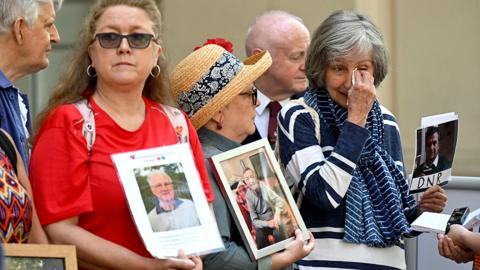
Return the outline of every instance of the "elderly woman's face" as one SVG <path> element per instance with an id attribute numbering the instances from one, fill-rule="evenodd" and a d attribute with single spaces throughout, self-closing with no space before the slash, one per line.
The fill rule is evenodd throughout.
<path id="1" fill-rule="evenodd" d="M 256 93 L 253 89 L 253 84 L 245 89 L 228 104 L 222 111 L 223 116 L 222 127 L 228 134 L 224 134 L 232 140 L 240 142 L 244 140 L 249 135 L 254 133 L 256 128 L 255 123 L 256 112 L 255 109 L 260 104 L 256 97 Z M 255 94 L 255 98 L 251 97 Z"/>
<path id="2" fill-rule="evenodd" d="M 127 84 L 136 85 L 140 85 L 144 83 L 153 67 L 154 67 L 161 52 L 161 48 L 152 40 L 150 35 L 154 35 L 152 22 L 145 11 L 139 8 L 122 5 L 108 7 L 98 20 L 95 33 L 96 37 L 95 41 L 89 46 L 89 54 L 92 61 L 92 65 L 96 70 L 99 85 L 102 83 L 110 85 L 123 85 Z M 119 44 L 114 39 L 119 39 L 117 35 L 131 35 L 127 38 L 122 38 Z"/>
<path id="3" fill-rule="evenodd" d="M 40 3 L 38 10 L 38 17 L 31 27 L 24 23 L 21 31 L 23 39 L 23 43 L 21 47 L 23 56 L 24 59 L 28 59 L 29 63 L 28 72 L 33 73 L 45 68 L 49 65 L 49 61 L 48 57 L 52 49 L 52 44 L 60 41 L 59 34 L 54 23 L 56 18 L 55 10 L 52 3 Z"/>
<path id="4" fill-rule="evenodd" d="M 327 66 L 324 79 L 326 88 L 332 99 L 339 105 L 347 109 L 348 92 L 352 87 L 352 74 L 355 69 L 361 72 L 357 74 L 363 77 L 368 76 L 373 76 L 374 69 L 373 62 L 371 55 L 355 55 L 334 61 Z"/>

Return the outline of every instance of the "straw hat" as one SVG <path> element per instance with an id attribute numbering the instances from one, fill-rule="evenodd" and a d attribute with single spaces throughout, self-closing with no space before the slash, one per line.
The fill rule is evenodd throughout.
<path id="1" fill-rule="evenodd" d="M 270 54 L 266 51 L 253 55 L 242 62 L 232 54 L 228 52 L 220 46 L 212 44 L 208 44 L 193 52 L 180 62 L 173 70 L 171 79 L 173 92 L 174 96 L 180 107 L 189 117 L 194 127 L 198 129 L 207 123 L 212 116 L 231 102 L 233 98 L 242 92 L 267 70 L 270 66 L 272 62 Z"/>

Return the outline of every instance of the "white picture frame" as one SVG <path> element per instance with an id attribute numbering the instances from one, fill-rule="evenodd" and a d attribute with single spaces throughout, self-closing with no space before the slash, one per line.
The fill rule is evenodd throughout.
<path id="1" fill-rule="evenodd" d="M 210 210 L 199 175 L 192 156 L 189 144 L 178 144 L 167 146 L 125 153 L 113 154 L 112 159 L 115 165 L 127 199 L 133 219 L 148 251 L 156 258 L 175 257 L 181 248 L 187 255 L 201 255 L 220 251 L 224 249 L 223 243 L 219 234 L 213 215 Z M 171 185 L 175 194 L 173 204 L 168 204 L 174 208 L 167 210 L 163 210 L 164 204 L 160 203 L 162 194 L 154 194 L 155 185 L 150 185 L 148 175 L 163 172 L 171 179 Z M 167 184 L 162 183 L 162 189 Z M 192 223 L 192 219 L 197 221 Z"/>
<path id="2" fill-rule="evenodd" d="M 78 270 L 76 252 L 76 247 L 72 245 L 32 244 L 21 244 L 5 243 L 2 244 L 5 254 L 5 261 L 6 269 L 27 270 L 38 269 Z"/>
<path id="3" fill-rule="evenodd" d="M 437 116 L 429 116 L 422 120 L 422 127 L 416 130 L 415 138 L 416 137 L 414 163 L 412 167 L 410 186 L 410 193 L 416 193 L 422 192 L 434 185 L 446 185 L 451 178 L 452 172 L 452 167 L 455 153 L 458 134 L 458 116 L 454 114 L 450 113 Z M 435 159 L 436 165 L 429 167 L 425 165 L 429 155 L 433 155 L 435 151 L 437 158 Z M 431 144 L 433 139 L 438 146 L 437 150 L 426 150 L 434 147 Z M 428 139 L 426 133 L 435 133 L 435 139 L 432 138 Z M 428 151 L 433 153 L 426 153 Z"/>
<path id="4" fill-rule="evenodd" d="M 221 190 L 243 239 L 248 252 L 253 261 L 284 249 L 294 238 L 295 229 L 299 228 L 302 232 L 305 239 L 308 239 L 308 232 L 279 165 L 275 157 L 270 145 L 266 139 L 263 139 L 211 157 L 209 161 L 218 181 Z M 264 222 L 256 210 L 248 208 L 249 204 L 249 198 L 256 198 L 248 195 L 256 194 L 259 199 L 260 195 L 263 201 L 268 201 L 263 197 L 271 197 L 266 189 L 272 191 L 281 198 L 284 204 L 282 212 L 281 207 L 270 207 L 274 213 L 281 212 L 278 227 L 272 228 L 272 233 L 262 227 Z M 251 178 L 252 174 L 247 168 L 254 170 L 258 183 L 256 192 L 253 193 L 243 175 Z M 278 203 L 266 203 L 272 205 Z"/>

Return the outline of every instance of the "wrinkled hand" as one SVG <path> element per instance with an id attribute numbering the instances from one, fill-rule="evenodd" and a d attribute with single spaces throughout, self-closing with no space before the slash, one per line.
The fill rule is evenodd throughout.
<path id="1" fill-rule="evenodd" d="M 292 262 L 298 261 L 299 260 L 308 255 L 314 249 L 315 241 L 313 234 L 309 231 L 308 230 L 309 237 L 308 241 L 305 245 L 305 239 L 303 238 L 303 234 L 298 228 L 295 232 L 295 238 L 293 241 L 286 245 L 286 248 L 284 252 L 285 252 L 286 256 L 290 256 Z"/>
<path id="2" fill-rule="evenodd" d="M 439 213 L 443 211 L 445 207 L 447 199 L 447 197 L 444 190 L 441 186 L 437 185 L 434 185 L 426 190 L 424 194 L 420 197 L 419 204 L 420 208 L 419 206 L 420 213 L 422 213 L 426 211 L 429 212 L 434 212 Z"/>
<path id="3" fill-rule="evenodd" d="M 148 265 L 145 269 L 158 270 L 191 270 L 197 270 L 195 263 L 191 260 L 189 259 L 173 258 L 170 258 L 166 259 L 149 259 L 149 261 Z M 197 269 L 201 269 L 203 268 L 199 268 Z"/>
<path id="4" fill-rule="evenodd" d="M 184 270 L 202 270 L 203 268 L 202 261 L 198 256 L 194 256 L 190 258 L 188 258 L 183 250 L 178 250 L 177 258 L 161 259 L 154 259 L 156 262 L 156 266 L 148 269 L 170 269 L 175 270 L 179 269 Z"/>
<path id="5" fill-rule="evenodd" d="M 279 226 L 277 221 L 274 217 L 274 219 L 267 221 L 267 224 L 269 228 L 274 229 L 278 229 Z"/>
<path id="6" fill-rule="evenodd" d="M 195 263 L 195 265 L 194 270 L 202 270 L 203 268 L 203 264 L 201 258 L 198 256 L 192 256 L 190 259 L 191 261 Z"/>
<path id="7" fill-rule="evenodd" d="M 354 70 L 355 83 L 348 92 L 347 104 L 348 116 L 347 120 L 352 123 L 356 124 L 363 127 L 365 126 L 368 114 L 369 113 L 376 98 L 376 90 L 374 84 L 374 79 L 372 75 L 367 71 L 363 70 Z"/>
<path id="8" fill-rule="evenodd" d="M 274 228 L 279 229 L 281 222 L 281 216 L 279 214 L 275 214 L 274 217 L 276 227 Z"/>
<path id="9" fill-rule="evenodd" d="M 453 240 L 449 237 L 445 235 L 441 234 L 437 234 L 438 242 L 438 250 L 440 255 L 444 257 L 448 258 L 456 262 L 457 263 L 463 263 L 471 261 L 474 259 L 474 252 L 465 250 L 459 246 L 455 245 Z"/>

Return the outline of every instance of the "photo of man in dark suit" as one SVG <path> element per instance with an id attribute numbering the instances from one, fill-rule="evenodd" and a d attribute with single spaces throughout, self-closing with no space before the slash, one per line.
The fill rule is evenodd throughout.
<path id="1" fill-rule="evenodd" d="M 425 136 L 425 149 L 426 161 L 416 167 L 413 174 L 413 178 L 419 177 L 427 175 L 431 175 L 442 171 L 451 168 L 451 162 L 443 156 L 439 155 L 440 143 L 440 136 L 438 127 L 431 126 L 427 128 Z"/>

